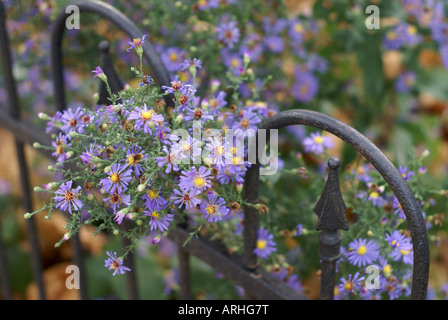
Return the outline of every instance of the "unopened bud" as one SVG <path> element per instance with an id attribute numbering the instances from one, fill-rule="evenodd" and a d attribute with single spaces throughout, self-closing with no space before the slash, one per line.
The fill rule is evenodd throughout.
<path id="1" fill-rule="evenodd" d="M 146 185 L 144 184 L 139 184 L 137 188 L 138 193 L 139 192 L 143 192 L 146 188 Z"/>
<path id="2" fill-rule="evenodd" d="M 31 213 L 25 213 L 24 216 L 25 219 L 28 219 L 32 217 L 34 215 Z"/>
<path id="3" fill-rule="evenodd" d="M 46 113 L 40 112 L 39 111 L 38 116 L 39 118 L 43 120 L 49 120 L 49 117 Z"/>
<path id="4" fill-rule="evenodd" d="M 34 142 L 33 145 L 34 148 L 37 149 L 42 147 L 42 145 L 40 143 L 36 142 Z"/>
<path id="5" fill-rule="evenodd" d="M 109 173 L 111 170 L 111 166 L 106 166 L 104 169 L 104 173 Z"/>

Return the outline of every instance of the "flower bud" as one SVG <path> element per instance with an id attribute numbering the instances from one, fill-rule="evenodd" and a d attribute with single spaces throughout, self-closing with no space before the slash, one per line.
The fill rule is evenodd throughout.
<path id="1" fill-rule="evenodd" d="M 109 173 L 111 170 L 111 166 L 106 166 L 104 169 L 104 173 Z"/>
<path id="2" fill-rule="evenodd" d="M 33 215 L 32 213 L 28 213 L 28 212 L 24 214 L 24 218 L 27 219 L 31 218 Z"/>
<path id="3" fill-rule="evenodd" d="M 39 111 L 38 116 L 39 118 L 43 120 L 49 120 L 49 117 L 46 113 L 40 112 Z"/>
<path id="4" fill-rule="evenodd" d="M 38 142 L 34 142 L 33 145 L 34 148 L 37 149 L 42 147 L 42 145 Z"/>
<path id="5" fill-rule="evenodd" d="M 143 192 L 146 188 L 146 185 L 144 184 L 139 184 L 137 188 L 138 193 L 139 192 Z"/>
<path id="6" fill-rule="evenodd" d="M 71 138 L 76 138 L 79 134 L 75 131 L 71 131 L 69 135 Z"/>

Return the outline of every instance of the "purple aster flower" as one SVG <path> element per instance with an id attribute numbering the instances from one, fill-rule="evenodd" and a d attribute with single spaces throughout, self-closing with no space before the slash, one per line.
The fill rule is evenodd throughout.
<path id="1" fill-rule="evenodd" d="M 68 210 L 71 215 L 72 213 L 72 206 L 75 211 L 79 211 L 83 207 L 83 203 L 78 198 L 80 194 L 81 187 L 79 186 L 73 190 L 72 187 L 73 181 L 70 180 L 62 184 L 59 189 L 55 192 L 56 196 L 55 195 L 54 201 L 57 203 L 55 208 L 59 208 L 64 211 Z"/>
<path id="2" fill-rule="evenodd" d="M 241 75 L 244 71 L 244 62 L 242 56 L 238 53 L 229 52 L 228 50 L 221 50 L 221 57 L 224 65 L 236 76 L 237 76 Z"/>
<path id="3" fill-rule="evenodd" d="M 189 158 L 192 160 L 196 159 L 196 158 L 201 156 L 202 151 L 201 148 L 201 144 L 197 139 L 193 138 L 189 135 L 186 139 L 183 139 L 173 145 L 173 148 L 176 148 L 180 150 L 182 154 L 182 158 Z"/>
<path id="4" fill-rule="evenodd" d="M 382 186 L 372 189 L 368 194 L 368 196 L 367 200 L 372 202 L 372 205 L 377 207 L 381 207 L 385 205 L 387 202 L 387 201 L 383 196 L 382 198 L 381 194 L 384 190 L 384 187 Z M 367 185 L 370 189 L 371 184 L 367 182 Z"/>
<path id="5" fill-rule="evenodd" d="M 269 35 L 264 38 L 264 44 L 267 49 L 271 52 L 276 54 L 281 53 L 284 49 L 284 41 L 282 37 L 281 36 L 273 35 Z"/>
<path id="6" fill-rule="evenodd" d="M 223 219 L 223 214 L 224 216 L 229 213 L 229 209 L 226 204 L 223 198 L 218 196 L 218 194 L 211 192 L 209 192 L 206 199 L 203 199 L 202 204 L 201 202 L 200 209 L 206 221 L 211 222 L 217 222 Z"/>
<path id="7" fill-rule="evenodd" d="M 316 154 L 322 154 L 326 148 L 327 149 L 331 148 L 335 145 L 334 144 L 330 136 L 322 136 L 320 132 L 314 132 L 316 133 L 311 133 L 309 137 L 307 137 L 303 140 L 303 144 L 305 148 L 305 152 L 310 152 Z"/>
<path id="8" fill-rule="evenodd" d="M 247 109 L 242 112 L 242 113 L 233 124 L 232 129 L 235 130 L 235 134 L 238 136 L 245 133 L 250 137 L 254 135 L 258 129 L 257 124 L 261 123 L 261 118 L 255 113 L 251 110 Z"/>
<path id="9" fill-rule="evenodd" d="M 201 69 L 202 67 L 202 62 L 200 59 L 194 58 L 193 59 L 187 58 L 182 62 L 180 66 L 180 70 L 185 71 L 183 70 L 188 70 L 192 67 L 196 68 L 197 69 Z"/>
<path id="10" fill-rule="evenodd" d="M 199 1 L 198 2 L 198 8 L 199 10 L 203 10 L 215 8 L 219 8 L 220 2 L 220 0 L 201 0 Z"/>
<path id="11" fill-rule="evenodd" d="M 145 205 L 150 211 L 154 211 L 161 210 L 167 205 L 168 201 L 164 198 L 162 196 L 159 190 L 152 188 L 151 188 L 147 190 L 146 194 L 141 197 L 145 201 Z"/>
<path id="12" fill-rule="evenodd" d="M 146 216 L 150 216 L 150 220 L 149 223 L 150 227 L 150 231 L 158 230 L 158 231 L 162 232 L 167 231 L 170 225 L 171 221 L 173 221 L 174 214 L 167 214 L 163 215 L 163 213 L 159 211 L 154 210 L 152 211 L 143 211 Z"/>
<path id="13" fill-rule="evenodd" d="M 63 133 L 68 134 L 73 131 L 80 133 L 83 131 L 83 127 L 81 119 L 84 115 L 83 111 L 79 107 L 74 111 L 70 108 L 64 111 L 61 118 L 62 124 L 61 129 Z"/>
<path id="14" fill-rule="evenodd" d="M 356 294 L 357 291 L 361 289 L 361 283 L 364 279 L 364 277 L 359 277 L 359 273 L 357 271 L 354 276 L 351 274 L 348 275 L 348 279 L 345 279 L 344 277 L 340 279 L 339 289 L 339 293 L 346 295 L 355 294 Z"/>
<path id="15" fill-rule="evenodd" d="M 296 72 L 295 81 L 291 88 L 291 94 L 297 101 L 305 103 L 309 102 L 315 98 L 318 92 L 319 86 L 318 79 L 312 74 L 309 72 L 298 71 L 300 72 Z"/>
<path id="16" fill-rule="evenodd" d="M 132 50 L 136 50 L 142 47 L 147 37 L 147 35 L 143 35 L 143 37 L 141 38 L 134 38 L 133 41 L 129 42 L 128 43 L 129 46 L 126 51 L 129 52 Z"/>
<path id="17" fill-rule="evenodd" d="M 348 260 L 351 264 L 359 267 L 368 265 L 374 263 L 379 256 L 380 250 L 379 252 L 379 247 L 372 239 L 368 243 L 366 239 L 361 238 L 353 241 L 348 246 L 350 250 L 348 251 L 347 256 Z"/>
<path id="18" fill-rule="evenodd" d="M 399 217 L 398 218 L 402 219 L 406 219 L 406 217 L 404 213 L 403 209 L 400 203 L 396 197 L 394 196 L 392 203 L 393 208 L 394 210 L 394 214 Z"/>
<path id="19" fill-rule="evenodd" d="M 268 17 L 270 16 L 264 16 L 262 20 L 262 27 L 265 33 L 270 34 L 278 34 L 282 32 L 288 25 L 288 21 L 287 19 Z"/>
<path id="20" fill-rule="evenodd" d="M 212 159 L 212 163 L 218 168 L 220 168 L 224 166 L 225 154 L 225 148 L 222 139 L 221 139 L 217 137 L 211 137 L 207 140 L 209 140 L 206 145 L 206 152 L 205 156 L 209 157 Z"/>
<path id="21" fill-rule="evenodd" d="M 259 257 L 265 259 L 267 259 L 273 252 L 277 251 L 276 244 L 273 240 L 273 235 L 268 232 L 264 227 L 260 227 L 257 233 L 257 239 L 256 248 L 254 249 L 254 253 Z"/>
<path id="22" fill-rule="evenodd" d="M 379 264 L 379 268 L 383 273 L 385 277 L 389 277 L 391 274 L 393 270 L 391 265 L 389 264 L 387 260 L 384 256 L 380 256 L 378 260 Z"/>
<path id="23" fill-rule="evenodd" d="M 171 86 L 162 86 L 162 91 L 163 89 L 165 93 L 169 93 L 174 94 L 177 92 L 183 92 L 187 89 L 194 90 L 191 85 L 187 84 L 183 84 L 178 78 L 178 76 L 177 74 L 172 82 L 171 80 Z"/>
<path id="24" fill-rule="evenodd" d="M 402 239 L 393 240 L 391 241 L 396 241 L 394 249 L 392 251 L 389 256 L 395 261 L 402 261 L 406 264 L 412 265 L 413 263 L 413 246 L 411 242 L 408 238 L 404 237 L 406 238 Z"/>
<path id="25" fill-rule="evenodd" d="M 105 267 L 110 269 L 108 270 L 114 270 L 113 275 L 114 276 L 117 274 L 123 274 L 127 271 L 131 271 L 131 269 L 123 265 L 123 261 L 122 259 L 117 257 L 117 253 L 115 252 L 108 251 L 107 254 L 109 258 L 105 260 Z"/>
<path id="26" fill-rule="evenodd" d="M 145 152 L 141 147 L 137 145 L 133 145 L 127 152 L 126 154 L 127 164 L 129 167 L 134 169 L 134 174 L 137 178 L 140 177 L 145 169 L 144 168 L 141 164 L 140 162 L 146 158 Z"/>
<path id="27" fill-rule="evenodd" d="M 103 200 L 107 206 L 112 207 L 113 211 L 117 211 L 123 204 L 127 206 L 130 204 L 131 199 L 130 195 L 125 194 L 121 194 L 121 195 L 116 192 L 115 193 L 110 195 L 111 196 Z"/>
<path id="28" fill-rule="evenodd" d="M 134 129 L 139 130 L 143 127 L 144 133 L 152 134 L 152 129 L 160 125 L 164 122 L 164 118 L 162 114 L 158 114 L 152 109 L 148 109 L 145 103 L 143 108 L 136 107 L 128 116 L 128 120 L 135 120 Z"/>
<path id="29" fill-rule="evenodd" d="M 184 190 L 188 191 L 193 190 L 203 191 L 211 186 L 210 178 L 211 180 L 211 174 L 210 170 L 202 166 L 197 169 L 194 167 L 189 171 L 182 171 L 181 173 L 179 186 Z"/>
<path id="30" fill-rule="evenodd" d="M 169 173 L 172 171 L 179 171 L 178 163 L 183 159 L 183 155 L 179 149 L 177 148 L 171 148 L 171 150 L 169 150 L 165 145 L 162 150 L 165 154 L 165 156 L 155 158 L 159 167 L 160 168 L 166 165 L 166 168 L 165 173 Z"/>
<path id="31" fill-rule="evenodd" d="M 306 29 L 303 22 L 300 19 L 290 20 L 289 23 L 288 34 L 290 38 L 294 44 L 299 44 L 303 43 L 304 38 L 306 30 Z"/>
<path id="32" fill-rule="evenodd" d="M 395 50 L 400 49 L 405 46 L 412 46 L 416 45 L 422 41 L 422 37 L 418 33 L 417 28 L 413 25 L 408 24 L 404 22 L 401 22 L 391 30 L 388 31 L 385 35 L 383 42 L 384 47 L 388 50 Z"/>
<path id="33" fill-rule="evenodd" d="M 328 62 L 326 59 L 315 53 L 311 53 L 308 57 L 306 63 L 306 69 L 310 72 L 314 72 L 325 73 L 328 69 Z"/>
<path id="34" fill-rule="evenodd" d="M 48 120 L 49 120 L 46 124 L 46 130 L 45 128 L 46 133 L 55 133 L 59 131 L 59 127 L 58 124 L 61 120 L 62 116 L 62 112 L 58 111 L 57 111 L 53 117 L 49 116 L 48 115 Z"/>
<path id="35" fill-rule="evenodd" d="M 239 29 L 236 21 L 232 21 L 228 22 L 223 22 L 216 28 L 217 36 L 221 43 L 230 48 L 233 48 L 234 44 L 235 44 L 239 41 L 240 35 L 240 31 Z"/>
<path id="36" fill-rule="evenodd" d="M 183 61 L 186 54 L 186 51 L 176 47 L 170 47 L 165 49 L 161 55 L 161 59 L 165 66 L 168 72 L 175 72 L 179 71 L 182 61 Z"/>
<path id="37" fill-rule="evenodd" d="M 94 156 L 98 156 L 101 152 L 99 149 L 101 148 L 96 145 L 97 144 L 91 144 L 88 150 L 86 147 L 85 152 L 82 153 L 80 157 L 81 160 L 86 166 L 88 168 L 91 170 L 95 170 L 96 169 L 96 165 L 92 162 L 92 160 Z"/>
<path id="38" fill-rule="evenodd" d="M 100 184 L 104 190 L 111 194 L 117 193 L 120 194 L 127 189 L 127 185 L 132 179 L 132 169 L 125 164 L 119 165 L 121 164 L 113 164 L 110 171 L 107 173 L 108 177 L 100 180 Z"/>
<path id="39" fill-rule="evenodd" d="M 69 138 L 68 136 L 64 135 L 60 132 L 58 137 L 54 142 L 53 140 L 52 145 L 55 149 L 55 150 L 52 154 L 56 159 L 57 162 L 63 163 L 68 157 L 66 150 L 72 146 L 72 144 L 68 142 Z"/>
<path id="40" fill-rule="evenodd" d="M 227 101 L 225 100 L 226 94 L 224 91 L 219 91 L 215 96 L 205 101 L 209 109 L 211 114 L 215 116 L 219 114 L 221 108 L 222 108 L 227 105 Z"/>
<path id="41" fill-rule="evenodd" d="M 416 83 L 416 73 L 412 71 L 405 71 L 400 74 L 396 80 L 395 84 L 397 92 L 402 93 L 409 93 Z"/>
<path id="42" fill-rule="evenodd" d="M 385 241 L 387 241 L 390 246 L 395 249 L 395 248 L 400 247 L 400 244 L 406 241 L 408 241 L 405 235 L 401 234 L 398 230 L 394 230 L 393 232 L 386 234 Z"/>
<path id="43" fill-rule="evenodd" d="M 410 170 L 406 167 L 408 166 L 401 167 L 403 166 L 399 166 L 398 171 L 399 169 L 399 172 L 406 181 L 410 179 L 415 173 L 412 171 L 407 171 Z"/>
<path id="44" fill-rule="evenodd" d="M 210 114 L 208 110 L 202 109 L 201 107 L 197 107 L 195 108 L 189 108 L 186 112 L 186 114 L 183 119 L 186 121 L 200 121 L 202 125 L 203 124 L 207 121 L 213 121 L 214 119 L 213 115 Z"/>
<path id="45" fill-rule="evenodd" d="M 228 165 L 224 167 L 220 169 L 219 168 L 218 174 L 216 177 L 218 181 L 222 184 L 228 184 L 232 182 L 238 183 L 242 183 L 244 182 L 245 170 L 240 166 L 236 166 Z"/>
<path id="46" fill-rule="evenodd" d="M 198 103 L 199 99 L 200 98 L 195 96 L 196 91 L 193 87 L 189 85 L 185 85 L 179 92 L 180 92 L 180 94 L 176 96 L 176 98 L 178 105 L 176 109 L 177 113 L 180 113 L 185 111 L 189 112 L 191 110 L 189 106 L 196 106 Z"/>
<path id="47" fill-rule="evenodd" d="M 174 189 L 172 194 L 170 198 L 173 202 L 175 204 L 180 208 L 184 205 L 186 209 L 196 208 L 195 207 L 201 203 L 201 200 L 196 197 L 200 194 L 200 191 L 198 190 L 182 191 L 182 192 L 177 189 Z"/>
<path id="48" fill-rule="evenodd" d="M 96 69 L 91 72 L 95 74 L 94 75 L 93 77 L 99 77 L 101 78 L 105 76 L 105 75 L 102 69 L 98 66 L 95 68 Z"/>
<path id="49" fill-rule="evenodd" d="M 114 213 L 115 215 L 113 220 L 118 224 L 121 224 L 124 218 L 130 219 L 131 218 L 131 214 L 130 213 L 126 213 L 121 210 L 119 211 Z"/>

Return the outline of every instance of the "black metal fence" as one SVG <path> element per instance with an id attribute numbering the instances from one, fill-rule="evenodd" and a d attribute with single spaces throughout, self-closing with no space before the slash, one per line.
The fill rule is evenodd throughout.
<path id="1" fill-rule="evenodd" d="M 411 299 L 426 299 L 429 271 L 429 244 L 423 216 L 417 201 L 402 176 L 392 163 L 374 144 L 352 127 L 334 118 L 320 113 L 307 110 L 289 110 L 281 112 L 262 123 L 259 129 L 278 129 L 291 125 L 303 125 L 310 126 L 329 132 L 353 147 L 375 167 L 391 188 L 402 207 L 409 225 L 412 241 L 414 245 L 414 260 Z M 246 299 L 307 299 L 305 295 L 300 294 L 259 267 L 254 250 L 256 246 L 259 214 L 257 210 L 251 207 L 244 207 L 244 250 L 242 256 L 229 254 L 219 242 L 201 238 L 193 238 L 187 246 L 182 246 L 190 234 L 186 227 L 178 226 L 170 235 L 170 239 L 177 244 L 180 274 L 180 298 L 191 299 L 190 255 L 195 256 L 244 289 Z M 345 207 L 340 193 L 338 176 L 339 160 L 331 157 L 328 162 L 329 174 L 323 193 L 315 208 L 315 212 L 318 216 L 317 230 L 321 231 L 319 238 L 320 244 L 319 254 L 322 264 L 320 299 L 333 299 L 336 263 L 340 255 L 339 249 L 342 237 L 338 230 L 349 228 L 345 216 Z M 18 162 L 20 169 L 20 181 L 24 209 L 28 212 L 33 211 L 29 174 L 23 146 L 37 142 L 43 145 L 50 145 L 50 138 L 43 130 L 21 120 L 19 101 L 11 68 L 12 63 L 3 5 L 0 1 L 0 49 L 4 81 L 6 87 L 8 106 L 0 114 L 0 126 L 5 128 L 14 135 Z M 68 15 L 63 9 L 56 20 L 52 33 L 51 55 L 52 71 L 56 110 L 64 110 L 66 106 L 62 58 L 62 40 Z M 81 12 L 90 12 L 110 21 L 131 38 L 143 37 L 142 33 L 131 20 L 110 5 L 95 1 L 74 2 Z M 31 247 L 32 268 L 40 299 L 46 299 L 38 237 L 34 217 L 26 220 L 28 240 Z M 169 77 L 158 55 L 148 40 L 143 43 L 144 57 L 151 68 L 153 77 L 159 85 L 169 85 Z M 257 162 L 251 166 L 247 172 L 244 187 L 246 200 L 252 203 L 257 203 L 259 194 L 259 179 L 260 167 Z M 86 281 L 86 274 L 79 237 L 74 235 L 71 239 L 74 255 L 74 261 L 80 270 L 80 299 L 89 299 Z M 101 43 L 102 57 L 102 67 L 111 82 L 111 87 L 114 92 L 121 90 L 121 82 L 114 71 L 108 52 L 108 43 Z M 0 275 L 4 299 L 11 299 L 12 295 L 2 239 L 0 233 Z M 134 271 L 127 274 L 128 295 L 129 299 L 138 299 L 138 280 L 135 273 L 134 258 L 131 252 L 124 263 Z M 172 100 L 169 96 L 165 98 L 167 106 L 172 106 Z M 263 151 L 263 145 L 257 145 L 258 149 Z"/>

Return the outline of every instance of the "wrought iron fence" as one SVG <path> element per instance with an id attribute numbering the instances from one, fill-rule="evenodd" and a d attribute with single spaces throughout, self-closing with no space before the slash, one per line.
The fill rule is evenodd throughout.
<path id="1" fill-rule="evenodd" d="M 402 176 L 389 159 L 371 142 L 354 128 L 334 118 L 318 112 L 296 109 L 281 112 L 263 122 L 258 129 L 278 129 L 291 125 L 300 125 L 311 126 L 329 132 L 353 147 L 378 170 L 393 191 L 402 207 L 409 225 L 411 237 L 414 247 L 414 258 L 411 299 L 426 299 L 429 271 L 429 244 L 423 216 L 417 201 Z M 188 226 L 177 226 L 170 235 L 170 239 L 177 244 L 180 274 L 180 298 L 191 299 L 190 255 L 195 256 L 244 289 L 246 299 L 307 299 L 305 295 L 300 294 L 259 267 L 254 250 L 256 246 L 259 214 L 253 207 L 244 207 L 244 248 L 242 256 L 231 254 L 218 242 L 203 238 L 193 238 L 187 246 L 182 246 L 189 235 Z M 336 263 L 340 255 L 340 245 L 342 238 L 339 229 L 347 230 L 348 226 L 345 215 L 345 206 L 340 192 L 338 175 L 339 159 L 331 157 L 328 162 L 329 174 L 323 193 L 315 208 L 318 219 L 316 229 L 321 231 L 319 238 L 320 244 L 319 255 L 322 264 L 321 287 L 320 294 L 321 299 L 333 299 Z M 21 120 L 20 107 L 14 78 L 3 4 L 0 1 L 0 48 L 3 74 L 7 95 L 7 108 L 0 113 L 0 125 L 13 134 L 20 171 L 20 182 L 24 209 L 29 212 L 33 211 L 29 174 L 23 146 L 37 142 L 50 146 L 50 138 L 42 129 Z M 51 58 L 56 110 L 65 110 L 66 104 L 62 57 L 62 40 L 68 15 L 63 9 L 56 20 L 52 33 Z M 93 13 L 111 22 L 131 38 L 143 37 L 142 33 L 132 21 L 110 5 L 95 1 L 74 2 L 81 12 Z M 27 220 L 27 235 L 31 250 L 33 276 L 38 288 L 40 299 L 46 299 L 38 237 L 34 217 Z M 158 55 L 149 41 L 145 41 L 143 45 L 145 58 L 152 70 L 152 74 L 158 85 L 169 85 L 169 77 Z M 244 185 L 246 201 L 257 204 L 259 193 L 259 182 L 260 166 L 258 162 L 248 168 Z M 79 238 L 75 236 L 71 238 L 74 255 L 74 261 L 80 270 L 80 299 L 89 299 L 86 280 L 86 272 Z M 116 92 L 122 89 L 122 83 L 115 73 L 108 51 L 108 44 L 104 42 L 99 45 L 102 53 L 102 68 L 110 80 L 112 91 Z M 11 300 L 12 296 L 2 238 L 0 233 L 0 276 L 4 298 Z M 129 299 L 138 299 L 138 280 L 135 272 L 134 257 L 131 252 L 127 257 L 125 262 L 133 271 L 126 274 Z M 172 106 L 172 97 L 166 96 L 166 107 Z M 260 141 L 257 145 L 259 151 L 264 149 Z M 105 98 L 103 89 L 101 99 Z M 48 157 L 48 152 L 42 151 Z"/>

